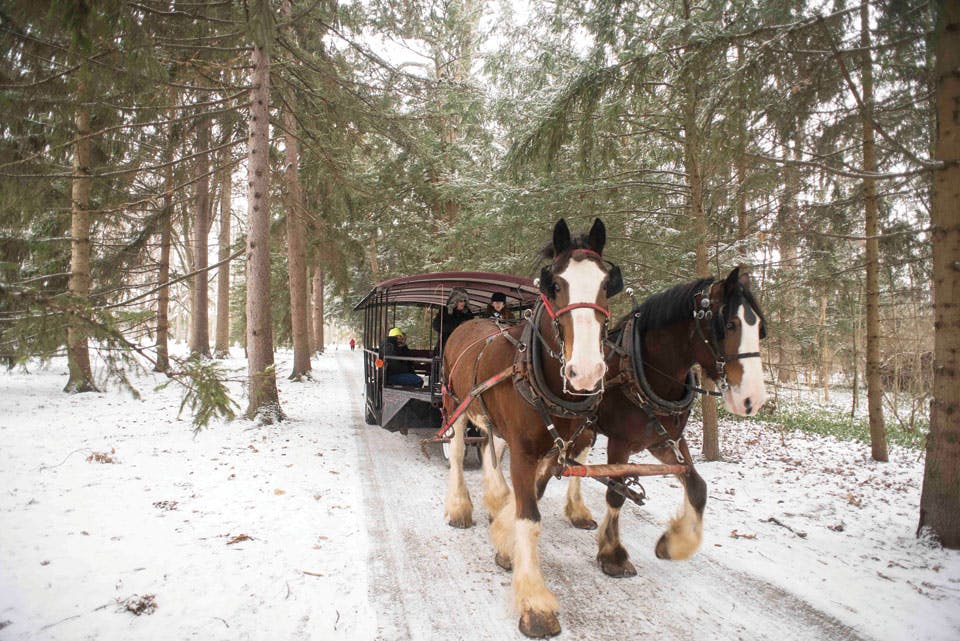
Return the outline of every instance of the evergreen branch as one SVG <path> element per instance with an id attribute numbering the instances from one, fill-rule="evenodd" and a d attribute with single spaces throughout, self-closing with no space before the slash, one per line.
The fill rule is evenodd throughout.
<path id="1" fill-rule="evenodd" d="M 209 271 L 235 259 L 245 252 L 245 247 L 238 250 L 226 258 L 204 268 L 198 269 L 169 280 L 146 292 L 121 302 L 100 306 L 94 309 L 105 310 L 127 306 L 137 301 L 147 297 L 166 287 L 190 278 L 197 274 Z"/>
<path id="2" fill-rule="evenodd" d="M 926 170 L 936 170 L 941 169 L 946 165 L 940 161 L 932 161 L 919 158 L 911 151 L 888 134 L 884 128 L 874 119 L 872 110 L 868 109 L 854 83 L 844 60 L 830 32 L 826 27 L 825 22 L 818 22 L 829 44 L 849 90 L 859 108 L 860 115 L 869 121 L 871 127 L 878 133 L 894 148 L 898 150 L 905 156 Z"/>

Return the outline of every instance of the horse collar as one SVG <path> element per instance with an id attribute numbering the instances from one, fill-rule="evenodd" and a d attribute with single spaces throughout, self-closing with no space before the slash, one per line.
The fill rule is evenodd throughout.
<path id="1" fill-rule="evenodd" d="M 638 401 L 641 407 L 649 407 L 661 414 L 677 415 L 689 411 L 695 398 L 695 380 L 692 370 L 688 370 L 684 385 L 687 391 L 683 398 L 677 401 L 665 399 L 660 396 L 652 389 L 646 376 L 642 348 L 643 337 L 635 333 L 636 328 L 635 319 L 631 318 L 621 332 L 621 340 L 625 342 L 624 349 L 628 363 L 624 363 L 620 370 L 625 372 L 630 385 L 632 394 L 626 395 L 632 400 Z"/>
<path id="2" fill-rule="evenodd" d="M 561 363 L 561 376 L 563 363 L 562 341 L 559 357 L 549 348 L 538 328 L 545 309 L 539 304 L 534 312 L 526 318 L 527 322 L 522 334 L 521 342 L 526 348 L 517 350 L 514 368 L 514 379 L 515 387 L 524 399 L 536 408 L 541 402 L 551 415 L 571 418 L 588 416 L 594 414 L 601 398 L 601 393 L 586 395 L 585 400 L 569 401 L 563 398 L 551 389 L 544 377 L 542 349 L 546 348 L 549 355 Z"/>

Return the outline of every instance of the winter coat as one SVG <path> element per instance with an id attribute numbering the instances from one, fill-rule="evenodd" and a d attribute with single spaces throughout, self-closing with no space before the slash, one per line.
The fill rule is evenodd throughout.
<path id="1" fill-rule="evenodd" d="M 411 357 L 411 353 L 408 346 L 399 344 L 397 337 L 388 337 L 381 346 L 381 357 L 384 361 L 385 375 L 390 375 L 414 372 L 413 362 L 404 360 L 395 360 L 389 357 Z"/>
<path id="2" fill-rule="evenodd" d="M 513 320 L 513 312 L 505 306 L 499 313 L 493 308 L 492 304 L 488 304 L 484 314 L 484 318 L 490 318 L 498 320 Z"/>
<path id="3" fill-rule="evenodd" d="M 473 312 L 466 308 L 463 310 L 454 310 L 450 312 L 444 309 L 437 313 L 433 320 L 432 327 L 441 335 L 441 346 L 445 345 L 451 333 L 461 324 L 474 318 Z"/>

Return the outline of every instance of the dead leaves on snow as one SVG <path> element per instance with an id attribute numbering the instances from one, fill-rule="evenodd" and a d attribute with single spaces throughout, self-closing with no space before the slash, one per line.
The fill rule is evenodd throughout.
<path id="1" fill-rule="evenodd" d="M 117 600 L 121 607 L 121 611 L 127 611 L 132 613 L 137 616 L 144 614 L 150 615 L 154 613 L 157 608 L 156 595 L 153 594 L 139 595 L 134 594 L 123 601 Z"/>
<path id="2" fill-rule="evenodd" d="M 255 540 L 245 533 L 242 533 L 236 536 L 235 536 L 227 541 L 227 545 L 231 545 L 245 541 Z M 230 536 L 229 534 L 225 536 Z"/>
<path id="3" fill-rule="evenodd" d="M 114 456 L 116 452 L 115 448 L 111 448 L 110 453 L 93 451 L 86 459 L 87 462 L 94 462 L 102 464 L 114 464 L 119 462 Z"/>

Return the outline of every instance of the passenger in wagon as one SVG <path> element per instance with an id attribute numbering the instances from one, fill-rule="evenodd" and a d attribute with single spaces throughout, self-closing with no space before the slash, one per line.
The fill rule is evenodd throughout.
<path id="1" fill-rule="evenodd" d="M 512 312 L 506 308 L 506 297 L 504 293 L 500 292 L 496 292 L 492 294 L 491 299 L 486 309 L 486 316 L 495 320 L 512 320 L 513 316 Z"/>
<path id="2" fill-rule="evenodd" d="M 461 324 L 474 318 L 474 313 L 468 308 L 469 298 L 467 292 L 460 288 L 453 288 L 449 296 L 445 307 L 439 311 L 433 319 L 432 326 L 440 335 L 440 349 L 444 346 L 451 333 Z"/>
<path id="3" fill-rule="evenodd" d="M 399 328 L 395 327 L 389 331 L 388 336 L 381 347 L 381 354 L 384 362 L 385 374 L 385 383 L 392 385 L 400 385 L 421 388 L 424 383 L 422 378 L 414 372 L 413 363 L 407 360 L 398 360 L 393 357 L 408 357 L 412 356 L 409 348 L 406 344 L 406 336 Z"/>

